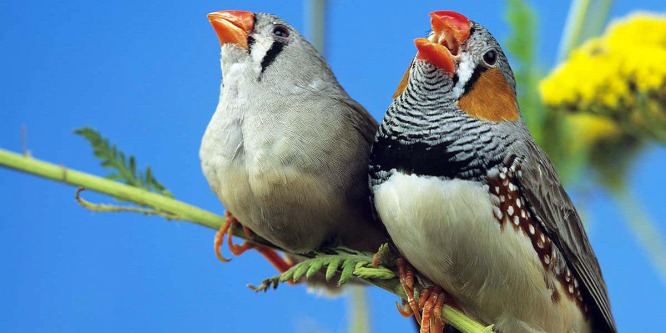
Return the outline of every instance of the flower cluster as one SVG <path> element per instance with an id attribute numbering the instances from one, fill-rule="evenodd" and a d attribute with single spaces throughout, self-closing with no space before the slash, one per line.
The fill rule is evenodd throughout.
<path id="1" fill-rule="evenodd" d="M 666 118 L 666 15 L 638 13 L 610 25 L 603 36 L 588 41 L 572 52 L 569 60 L 559 66 L 546 78 L 540 83 L 540 93 L 546 106 L 574 111 L 582 111 L 605 116 L 616 121 L 620 126 L 639 131 L 650 126 L 652 131 L 657 123 L 663 132 Z"/>

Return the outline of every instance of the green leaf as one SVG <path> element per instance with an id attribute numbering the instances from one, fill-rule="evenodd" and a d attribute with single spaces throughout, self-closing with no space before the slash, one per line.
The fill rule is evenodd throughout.
<path id="1" fill-rule="evenodd" d="M 297 265 L 293 277 L 293 279 L 295 282 L 300 280 L 301 277 L 308 271 L 310 267 L 308 265 L 300 264 L 302 265 Z"/>
<path id="2" fill-rule="evenodd" d="M 336 273 L 339 266 L 343 260 L 342 258 L 333 258 L 328 265 L 327 271 L 325 276 L 327 281 L 331 281 L 330 280 L 335 274 Z"/>
<path id="3" fill-rule="evenodd" d="M 306 254 L 309 258 L 297 263 L 284 273 L 270 278 L 263 281 L 261 285 L 257 287 L 249 285 L 249 287 L 256 291 L 265 291 L 271 286 L 275 287 L 277 283 L 292 280 L 299 281 L 304 275 L 306 279 L 321 271 L 324 266 L 327 266 L 325 277 L 329 282 L 337 272 L 341 273 L 338 282 L 338 287 L 349 281 L 352 277 L 356 276 L 381 280 L 388 280 L 396 278 L 396 274 L 385 267 L 372 268 L 372 254 L 361 252 L 341 247 Z"/>
<path id="4" fill-rule="evenodd" d="M 84 127 L 73 132 L 83 137 L 89 142 L 93 149 L 94 156 L 100 160 L 102 167 L 114 170 L 116 172 L 106 176 L 106 178 L 122 182 L 126 184 L 144 189 L 151 192 L 155 192 L 165 196 L 173 198 L 173 194 L 169 191 L 159 182 L 155 178 L 149 166 L 146 168 L 145 175 L 141 172 L 137 172 L 137 162 L 134 156 L 129 155 L 129 158 L 113 144 L 110 143 L 108 139 L 102 137 L 100 133 L 93 129 L 88 127 Z"/>
<path id="5" fill-rule="evenodd" d="M 357 263 L 358 262 L 351 259 L 346 259 L 343 264 L 343 266 L 340 278 L 338 282 L 338 286 L 341 286 L 348 281 L 348 280 L 352 278 L 355 267 Z"/>
<path id="6" fill-rule="evenodd" d="M 278 276 L 280 282 L 285 282 L 291 280 L 292 280 L 293 277 L 297 266 L 294 266 L 290 268 L 290 269 Z"/>
<path id="7" fill-rule="evenodd" d="M 322 268 L 325 262 L 323 261 L 314 261 L 310 266 L 306 274 L 306 278 L 310 278 Z"/>

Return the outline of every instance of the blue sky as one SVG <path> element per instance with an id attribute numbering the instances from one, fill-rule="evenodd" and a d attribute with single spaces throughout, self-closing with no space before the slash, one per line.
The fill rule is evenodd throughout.
<path id="1" fill-rule="evenodd" d="M 209 11 L 237 9 L 275 13 L 304 31 L 303 2 L 253 1 L 236 2 L 114 1 L 13 1 L 0 3 L 0 120 L 0 148 L 20 151 L 21 125 L 27 127 L 27 146 L 35 157 L 96 174 L 105 174 L 85 141 L 71 132 L 84 125 L 95 127 L 143 165 L 150 163 L 156 175 L 178 198 L 221 214 L 224 209 L 209 188 L 199 168 L 198 151 L 200 139 L 216 105 L 219 92 L 219 43 L 205 16 Z M 252 252 L 223 265 L 215 259 L 212 246 L 215 231 L 190 224 L 131 214 L 105 214 L 89 212 L 76 204 L 71 187 L 0 168 L 0 254 L 0 285 L 0 332 L 184 332 L 229 332 L 270 330 L 281 332 L 343 332 L 347 329 L 348 298 L 328 299 L 309 295 L 302 286 L 284 286 L 273 292 L 255 294 L 244 286 L 274 274 L 273 268 Z M 328 59 L 341 84 L 379 120 L 384 113 L 393 92 L 415 52 L 412 41 L 429 29 L 429 11 L 441 9 L 456 10 L 483 24 L 502 41 L 508 30 L 503 20 L 504 2 L 470 1 L 457 2 L 330 1 Z M 604 270 L 617 323 L 623 332 L 649 331 L 666 325 L 663 309 L 666 287 L 635 242 L 608 196 L 595 190 L 586 201 L 585 214 L 592 221 L 591 240 Z M 631 188 L 657 221 L 666 216 L 662 193 L 666 179 L 663 171 L 666 149 L 650 147 L 640 159 L 631 178 Z M 540 62 L 547 67 L 552 66 L 569 4 L 553 1 L 536 6 L 540 15 Z M 395 296 L 372 288 L 369 293 L 373 331 L 403 332 L 412 325 L 395 312 Z M 611 16 L 618 17 L 638 8 L 665 11 L 663 0 L 635 1 L 616 1 Z M 89 200 L 106 201 L 110 199 L 87 193 Z"/>

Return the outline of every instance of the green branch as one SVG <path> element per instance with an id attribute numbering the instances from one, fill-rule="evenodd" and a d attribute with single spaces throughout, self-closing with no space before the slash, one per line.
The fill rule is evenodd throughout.
<path id="1" fill-rule="evenodd" d="M 83 188 L 111 196 L 120 200 L 131 202 L 141 206 L 150 207 L 156 210 L 170 214 L 174 220 L 179 220 L 191 222 L 214 229 L 218 229 L 223 225 L 225 218 L 218 215 L 177 200 L 132 186 L 123 184 L 107 179 L 70 169 L 64 166 L 57 165 L 0 149 L 0 165 L 9 168 L 63 183 Z"/>
<path id="2" fill-rule="evenodd" d="M 625 222 L 636 238 L 638 243 L 651 258 L 651 262 L 655 267 L 663 282 L 666 283 L 666 247 L 666 243 L 662 237 L 657 225 L 647 214 L 643 208 L 627 188 L 609 188 L 609 191 L 623 214 L 625 215 Z"/>
<path id="3" fill-rule="evenodd" d="M 154 211 L 139 209 L 129 209 L 137 212 L 161 215 L 173 220 L 178 220 L 190 222 L 206 227 L 217 230 L 223 225 L 226 218 L 194 206 L 159 194 L 150 192 L 146 190 L 67 168 L 67 167 L 42 161 L 26 156 L 0 149 L 0 165 L 12 169 L 67 184 L 83 188 L 113 197 L 120 200 L 133 203 L 140 206 L 148 207 Z M 442 309 L 442 316 L 445 321 L 465 333 L 491 332 L 492 326 L 487 327 L 476 322 L 457 310 L 447 305 Z M 388 291 L 404 299 L 405 295 L 402 286 L 397 278 L 393 277 L 389 279 L 376 279 L 364 278 L 365 281 Z M 103 210 L 112 211 L 127 211 L 126 208 L 110 208 L 106 206 L 87 203 Z M 281 250 L 263 239 L 252 237 L 251 241 Z M 234 235 L 240 238 L 247 239 L 240 228 L 236 228 Z M 367 274 L 367 269 L 359 271 L 361 275 Z M 341 267 L 341 274 L 345 277 L 344 267 Z M 384 270 L 379 273 L 386 273 Z"/>

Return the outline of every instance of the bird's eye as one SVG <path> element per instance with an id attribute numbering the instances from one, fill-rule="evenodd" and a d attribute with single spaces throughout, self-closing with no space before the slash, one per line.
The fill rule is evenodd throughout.
<path id="1" fill-rule="evenodd" d="M 273 34 L 276 36 L 280 37 L 285 38 L 289 37 L 290 34 L 288 29 L 285 27 L 280 25 L 273 27 Z"/>
<path id="2" fill-rule="evenodd" d="M 496 63 L 497 59 L 497 55 L 496 51 L 492 50 L 490 50 L 483 55 L 483 59 L 486 64 L 490 66 L 492 66 Z"/>

